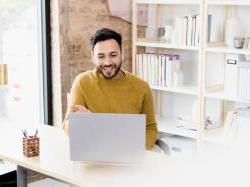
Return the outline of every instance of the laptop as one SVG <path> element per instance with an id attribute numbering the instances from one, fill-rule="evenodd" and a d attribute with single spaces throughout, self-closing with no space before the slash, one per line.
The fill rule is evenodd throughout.
<path id="1" fill-rule="evenodd" d="M 99 113 L 70 113 L 69 118 L 69 126 L 70 148 L 70 159 L 73 161 L 83 161 L 93 163 L 139 163 L 143 161 L 145 152 L 146 122 L 146 116 L 143 114 L 121 114 Z"/>

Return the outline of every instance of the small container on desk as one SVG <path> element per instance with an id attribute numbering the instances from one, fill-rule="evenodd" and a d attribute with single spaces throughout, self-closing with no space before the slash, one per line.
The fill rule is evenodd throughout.
<path id="1" fill-rule="evenodd" d="M 27 157 L 32 157 L 39 156 L 39 151 L 40 147 L 39 142 L 39 137 L 33 136 L 26 136 L 28 137 L 23 137 L 23 154 Z"/>

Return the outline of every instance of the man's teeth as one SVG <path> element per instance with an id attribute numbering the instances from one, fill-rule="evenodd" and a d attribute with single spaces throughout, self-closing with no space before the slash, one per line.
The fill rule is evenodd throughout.
<path id="1" fill-rule="evenodd" d="M 103 69 L 107 70 L 111 70 L 113 68 L 111 67 L 106 67 Z"/>

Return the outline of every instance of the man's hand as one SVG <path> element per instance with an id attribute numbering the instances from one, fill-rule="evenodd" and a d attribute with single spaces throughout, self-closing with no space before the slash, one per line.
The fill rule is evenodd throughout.
<path id="1" fill-rule="evenodd" d="M 90 113 L 92 112 L 85 107 L 81 105 L 74 105 L 72 106 L 71 107 L 70 112 L 77 112 L 86 113 Z"/>

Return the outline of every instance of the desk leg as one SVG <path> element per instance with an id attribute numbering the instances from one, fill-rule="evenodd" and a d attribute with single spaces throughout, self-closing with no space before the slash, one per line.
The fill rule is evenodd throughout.
<path id="1" fill-rule="evenodd" d="M 20 166 L 17 166 L 17 187 L 25 187 L 29 186 L 27 184 L 27 170 L 24 168 Z"/>

